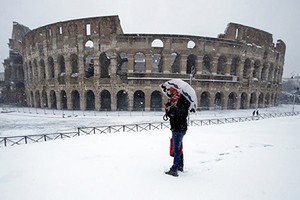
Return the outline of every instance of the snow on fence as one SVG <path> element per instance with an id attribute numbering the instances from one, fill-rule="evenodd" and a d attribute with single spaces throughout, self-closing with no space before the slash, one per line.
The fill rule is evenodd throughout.
<path id="1" fill-rule="evenodd" d="M 132 124 L 122 125 L 105 126 L 95 127 L 81 127 L 77 128 L 77 131 L 72 132 L 44 134 L 34 135 L 18 136 L 0 137 L 0 147 L 4 147 L 24 144 L 35 143 L 54 140 L 61 139 L 70 138 L 83 135 L 100 134 L 114 133 L 121 132 L 138 132 L 163 129 L 170 128 L 169 122 L 155 122 L 151 123 Z M 223 124 L 250 121 L 269 118 L 282 117 L 300 115 L 300 111 L 296 112 L 291 112 L 273 113 L 261 114 L 258 116 L 240 117 L 224 118 L 214 119 L 210 119 L 190 120 L 189 123 L 190 126 L 202 126 Z"/>

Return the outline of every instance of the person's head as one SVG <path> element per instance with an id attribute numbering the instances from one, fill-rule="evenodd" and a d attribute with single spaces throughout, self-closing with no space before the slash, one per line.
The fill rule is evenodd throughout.
<path id="1" fill-rule="evenodd" d="M 177 89 L 173 87 L 171 87 L 167 89 L 167 94 L 169 97 L 173 97 L 177 92 Z"/>

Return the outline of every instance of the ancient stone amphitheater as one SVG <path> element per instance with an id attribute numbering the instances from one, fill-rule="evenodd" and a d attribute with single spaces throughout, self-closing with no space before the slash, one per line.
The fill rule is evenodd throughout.
<path id="1" fill-rule="evenodd" d="M 198 102 L 198 109 L 235 109 L 258 108 L 274 106 L 278 105 L 278 96 L 280 92 L 286 46 L 284 42 L 279 39 L 274 45 L 272 34 L 250 27 L 239 24 L 229 23 L 224 33 L 215 38 L 187 35 L 155 34 L 124 34 L 118 16 L 105 16 L 65 21 L 47 25 L 38 28 L 27 33 L 23 41 L 23 52 L 26 94 L 29 106 L 56 109 L 99 110 L 146 110 L 161 110 L 166 100 L 159 88 L 159 84 L 172 78 L 179 78 L 191 83 L 197 94 Z"/>

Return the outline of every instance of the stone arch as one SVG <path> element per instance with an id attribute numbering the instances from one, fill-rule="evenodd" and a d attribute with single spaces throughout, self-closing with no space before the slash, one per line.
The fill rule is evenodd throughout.
<path id="1" fill-rule="evenodd" d="M 45 90 L 43 90 L 42 93 L 42 105 L 43 107 L 47 107 L 48 109 L 48 101 L 47 94 Z"/>
<path id="2" fill-rule="evenodd" d="M 80 95 L 78 91 L 77 90 L 73 90 L 71 93 L 72 109 L 75 110 L 79 110 L 80 108 Z"/>
<path id="3" fill-rule="evenodd" d="M 180 54 L 179 54 L 175 52 L 173 52 L 172 54 L 171 52 L 170 59 L 170 65 L 169 69 L 170 73 L 180 73 Z"/>
<path id="4" fill-rule="evenodd" d="M 203 60 L 203 74 L 211 74 L 212 70 L 211 72 L 212 64 L 212 56 L 208 55 L 204 55 Z"/>
<path id="5" fill-rule="evenodd" d="M 260 77 L 259 76 L 261 64 L 259 60 L 256 60 L 254 63 L 253 78 L 253 79 L 258 81 Z"/>
<path id="6" fill-rule="evenodd" d="M 231 92 L 228 96 L 227 108 L 228 110 L 232 109 L 236 109 L 237 98 L 237 94 L 235 92 Z"/>
<path id="7" fill-rule="evenodd" d="M 262 92 L 259 96 L 258 102 L 258 106 L 259 108 L 263 108 L 264 106 L 264 95 Z"/>
<path id="8" fill-rule="evenodd" d="M 39 108 L 41 107 L 40 96 L 40 92 L 37 90 L 35 93 L 35 99 L 36 107 Z"/>
<path id="9" fill-rule="evenodd" d="M 117 63 L 118 61 L 117 66 L 117 72 L 120 73 L 127 73 L 128 71 L 128 57 L 126 53 L 124 52 L 120 52 L 122 53 L 118 54 Z"/>
<path id="10" fill-rule="evenodd" d="M 53 90 L 51 90 L 50 93 L 50 103 L 51 107 L 49 108 L 53 109 L 57 109 L 57 103 L 56 92 Z"/>
<path id="11" fill-rule="evenodd" d="M 85 69 L 84 67 L 85 73 L 85 77 L 88 78 L 93 77 L 94 75 L 94 60 L 92 56 L 90 55 L 86 55 L 84 61 L 85 59 Z"/>
<path id="12" fill-rule="evenodd" d="M 150 102 L 150 111 L 161 111 L 162 105 L 162 96 L 161 92 L 157 91 L 153 91 L 151 95 Z"/>
<path id="13" fill-rule="evenodd" d="M 108 90 L 104 90 L 100 93 L 100 97 L 101 103 L 100 110 L 105 111 L 103 110 L 107 111 L 111 111 L 111 95 L 109 91 Z"/>
<path id="14" fill-rule="evenodd" d="M 269 82 L 272 82 L 274 77 L 274 65 L 271 63 L 269 68 L 268 79 Z"/>
<path id="15" fill-rule="evenodd" d="M 161 54 L 156 53 L 152 55 L 152 65 L 151 72 L 162 72 L 162 66 L 161 62 L 162 64 L 161 60 L 162 62 L 161 56 L 162 58 Z"/>
<path id="16" fill-rule="evenodd" d="M 190 54 L 187 58 L 187 62 L 186 71 L 187 74 L 191 74 L 195 75 L 196 71 L 196 62 L 197 58 L 194 54 Z"/>
<path id="17" fill-rule="evenodd" d="M 127 111 L 128 109 L 128 93 L 124 90 L 122 90 L 118 92 L 117 95 L 117 110 L 123 111 Z"/>
<path id="18" fill-rule="evenodd" d="M 93 91 L 91 90 L 87 90 L 85 94 L 86 98 L 86 110 L 95 110 L 95 96 Z"/>
<path id="19" fill-rule="evenodd" d="M 31 79 L 32 81 L 33 75 L 32 63 L 30 60 L 28 63 L 29 68 L 28 66 L 28 75 L 29 79 Z"/>
<path id="20" fill-rule="evenodd" d="M 230 75 L 235 76 L 239 75 L 237 74 L 240 62 L 240 58 L 238 57 L 233 57 L 231 64 L 230 71 Z"/>
<path id="21" fill-rule="evenodd" d="M 89 40 L 86 41 L 84 47 L 85 45 L 85 50 L 88 51 L 92 51 L 94 48 L 94 42 L 93 41 L 89 39 Z"/>
<path id="22" fill-rule="evenodd" d="M 162 40 L 158 39 L 154 39 L 151 44 L 151 47 L 156 48 L 163 48 L 164 46 L 164 42 L 163 44 Z"/>
<path id="23" fill-rule="evenodd" d="M 145 111 L 145 93 L 143 91 L 139 90 L 134 93 L 133 108 L 134 111 Z"/>
<path id="24" fill-rule="evenodd" d="M 48 59 L 48 70 L 49 78 L 51 79 L 55 77 L 54 65 L 54 61 L 53 57 L 49 56 Z"/>
<path id="25" fill-rule="evenodd" d="M 271 105 L 271 100 L 270 102 L 271 98 L 270 100 L 270 95 L 271 94 L 267 93 L 265 99 L 265 107 L 270 107 Z"/>
<path id="26" fill-rule="evenodd" d="M 190 40 L 189 42 L 188 40 L 187 47 L 189 49 L 197 48 L 196 47 L 196 45 L 194 41 Z"/>
<path id="27" fill-rule="evenodd" d="M 128 109 L 128 93 L 124 90 L 122 90 L 118 92 L 117 95 L 117 110 L 123 111 L 127 111 Z"/>
<path id="28" fill-rule="evenodd" d="M 247 58 L 244 63 L 243 72 L 243 78 L 245 79 L 249 78 L 251 70 L 251 60 L 248 58 Z"/>
<path id="29" fill-rule="evenodd" d="M 33 78 L 37 80 L 38 80 L 38 66 L 37 61 L 35 58 L 33 61 L 33 72 L 32 70 L 33 74 Z"/>
<path id="30" fill-rule="evenodd" d="M 214 103 L 215 109 L 222 109 L 223 101 L 224 96 L 222 92 L 217 92 L 215 95 Z"/>
<path id="31" fill-rule="evenodd" d="M 33 107 L 34 107 L 34 95 L 32 91 L 30 93 L 30 106 Z"/>
<path id="32" fill-rule="evenodd" d="M 67 95 L 65 91 L 66 90 L 61 90 L 60 95 L 61 108 L 62 110 L 65 109 L 66 111 L 67 107 Z"/>
<path id="33" fill-rule="evenodd" d="M 70 59 L 71 71 L 71 77 L 75 78 L 78 77 L 79 70 L 78 65 L 78 57 L 77 55 L 73 53 L 73 54 L 70 55 Z"/>
<path id="34" fill-rule="evenodd" d="M 246 92 L 244 92 L 241 94 L 240 103 L 240 109 L 247 109 L 248 100 L 248 96 Z"/>
<path id="35" fill-rule="evenodd" d="M 200 97 L 200 109 L 203 110 L 209 110 L 210 95 L 209 92 L 203 92 Z"/>
<path id="36" fill-rule="evenodd" d="M 137 52 L 134 57 L 134 61 L 135 65 L 134 66 L 134 72 L 140 72 L 138 73 L 146 72 L 146 59 L 145 54 L 141 52 Z"/>
<path id="37" fill-rule="evenodd" d="M 250 108 L 255 109 L 256 108 L 257 96 L 255 92 L 253 92 L 252 94 L 251 92 L 250 101 Z"/>
<path id="38" fill-rule="evenodd" d="M 261 76 L 261 80 L 263 81 L 267 81 L 268 76 L 267 71 L 268 71 L 268 67 L 267 63 L 264 63 L 263 66 Z"/>
<path id="39" fill-rule="evenodd" d="M 59 54 L 57 59 L 58 65 L 58 71 L 59 69 L 58 73 L 59 77 L 61 77 L 65 76 L 65 69 L 66 71 L 65 66 L 65 61 L 64 56 L 60 55 Z"/>
<path id="40" fill-rule="evenodd" d="M 110 78 L 110 62 L 111 62 L 109 57 L 108 56 L 106 52 L 104 52 L 100 54 L 100 77 L 103 78 Z"/>
<path id="41" fill-rule="evenodd" d="M 40 67 L 40 78 L 44 80 L 46 79 L 46 77 L 45 64 L 44 59 L 40 59 L 40 63 L 39 61 Z"/>
<path id="42" fill-rule="evenodd" d="M 225 73 L 225 69 L 227 61 L 227 58 L 223 55 L 221 55 L 218 60 L 217 69 L 217 74 L 222 75 L 226 74 Z"/>

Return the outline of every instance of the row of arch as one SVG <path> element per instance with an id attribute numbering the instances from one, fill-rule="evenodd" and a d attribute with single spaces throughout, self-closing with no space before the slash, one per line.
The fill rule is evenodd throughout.
<path id="1" fill-rule="evenodd" d="M 224 55 L 219 56 L 215 65 L 214 57 L 206 53 L 200 62 L 195 54 L 189 54 L 186 59 L 185 74 L 207 74 L 239 76 L 244 79 L 252 78 L 254 80 L 259 80 L 279 83 L 282 75 L 282 71 L 280 67 L 273 64 L 258 59 L 254 61 L 247 57 L 243 62 L 239 56 L 235 56 L 230 60 Z M 62 55 L 58 55 L 55 62 L 54 57 L 48 56 L 46 64 L 44 59 L 36 60 L 38 59 L 29 60 L 25 65 L 27 80 L 52 79 L 56 77 L 65 77 L 68 70 L 68 75 L 72 78 L 77 78 L 83 70 L 85 78 L 89 78 L 94 76 L 95 72 L 99 73 L 99 78 L 110 78 L 111 70 L 111 58 L 104 52 L 100 54 L 98 59 L 99 63 L 99 69 L 95 70 L 95 64 L 94 57 L 90 55 L 84 57 L 81 63 L 77 54 L 71 54 L 67 59 Z M 145 73 L 147 70 L 147 58 L 145 54 L 141 52 L 138 52 L 130 58 L 125 52 L 122 52 L 118 55 L 117 60 L 116 73 L 127 73 L 130 67 L 128 61 L 132 59 L 132 72 Z M 162 73 L 166 72 L 164 64 L 164 55 L 157 53 L 151 54 L 151 73 Z M 167 73 L 182 73 L 181 64 L 181 55 L 177 53 L 174 53 L 167 55 L 169 63 Z M 200 69 L 199 65 L 203 65 Z M 82 66 L 80 68 L 80 62 Z"/>
<path id="2" fill-rule="evenodd" d="M 109 111 L 114 110 L 129 111 L 129 110 L 136 111 L 146 111 L 148 105 L 150 111 L 158 111 L 162 110 L 163 104 L 163 100 L 162 93 L 158 91 L 154 91 L 147 97 L 141 89 L 134 92 L 132 97 L 124 90 L 118 91 L 115 97 L 107 90 L 103 90 L 100 92 L 98 98 L 92 90 L 88 90 L 82 95 L 78 90 L 74 90 L 70 93 L 66 93 L 65 89 L 58 92 L 52 90 L 48 93 L 44 90 L 41 92 L 37 90 L 36 92 L 30 91 L 30 105 L 33 107 L 38 107 L 54 109 L 73 110 L 92 110 Z M 208 91 L 204 91 L 199 95 L 198 102 L 198 109 L 203 110 L 208 110 L 213 108 L 218 109 L 236 109 L 259 108 L 273 106 L 277 104 L 278 98 L 276 94 L 264 93 L 256 94 L 255 92 L 248 94 L 245 92 L 238 94 L 234 92 L 229 93 L 227 96 L 222 92 L 218 92 L 214 94 L 209 93 Z M 149 98 L 150 102 L 146 102 Z"/>

